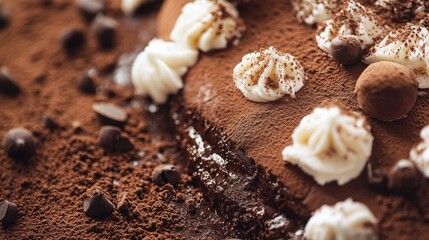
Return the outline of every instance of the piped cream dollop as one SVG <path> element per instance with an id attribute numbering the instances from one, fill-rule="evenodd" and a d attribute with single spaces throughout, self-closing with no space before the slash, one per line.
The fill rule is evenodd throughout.
<path id="1" fill-rule="evenodd" d="M 187 72 L 188 68 L 196 63 L 198 56 L 198 51 L 181 46 L 173 42 L 168 42 L 158 39 L 153 39 L 148 45 L 137 57 L 132 66 L 132 82 L 137 93 L 145 96 L 149 96 L 153 99 L 155 103 L 162 104 L 166 102 L 169 94 L 176 94 L 183 86 L 182 76 Z"/>
<path id="2" fill-rule="evenodd" d="M 242 62 L 235 67 L 233 73 L 233 78 L 236 86 L 248 100 L 256 102 L 265 102 L 274 101 L 282 97 L 287 94 L 295 98 L 295 93 L 301 89 L 304 85 L 305 76 L 303 67 L 298 63 L 292 55 L 277 51 L 273 46 L 267 49 L 245 55 L 242 59 Z"/>
<path id="3" fill-rule="evenodd" d="M 367 9 L 362 5 L 353 0 L 349 0 L 347 7 L 332 19 L 325 22 L 319 29 L 316 39 L 319 48 L 327 53 L 331 54 L 331 43 L 333 39 L 339 36 L 347 36 L 352 35 L 357 37 L 360 42 L 363 49 L 367 48 L 374 44 L 376 39 L 381 36 L 385 32 L 385 28 L 376 20 L 375 15 L 371 10 Z"/>
<path id="4" fill-rule="evenodd" d="M 332 19 L 335 15 L 335 9 L 342 3 L 338 0 L 293 0 L 292 3 L 297 15 L 298 20 L 305 23 L 309 25 L 320 24 L 327 20 Z"/>
<path id="5" fill-rule="evenodd" d="M 429 125 L 428 125 L 421 130 L 420 136 L 422 140 L 419 144 L 412 148 L 410 152 L 410 159 L 415 162 L 417 166 L 420 170 L 425 176 L 425 177 L 429 178 Z"/>
<path id="6" fill-rule="evenodd" d="M 313 177 L 317 183 L 323 185 L 328 182 L 335 181 L 340 185 L 347 183 L 358 176 L 365 166 L 372 152 L 373 137 L 367 124 L 364 117 L 357 113 L 344 113 L 341 108 L 334 105 L 329 107 L 317 108 L 311 113 L 303 118 L 298 126 L 294 131 L 292 136 L 293 144 L 285 148 L 282 153 L 283 159 L 299 166 L 305 172 Z"/>
<path id="7" fill-rule="evenodd" d="M 400 29 L 391 31 L 382 41 L 375 45 L 364 59 L 365 63 L 369 64 L 381 61 L 389 61 L 398 63 L 408 68 L 414 72 L 419 83 L 419 88 L 429 88 L 429 31 L 427 28 L 415 25 L 409 24 Z"/>
<path id="8" fill-rule="evenodd" d="M 181 15 L 178 18 L 170 35 L 171 39 L 184 46 L 194 49 L 199 49 L 205 52 L 212 50 L 226 48 L 230 42 L 240 39 L 245 29 L 244 23 L 240 18 L 237 9 L 229 2 L 225 0 L 196 0 L 185 5 L 182 9 Z"/>
<path id="9" fill-rule="evenodd" d="M 362 203 L 355 202 L 351 199 L 336 203 L 334 206 L 324 205 L 315 212 L 308 222 L 305 228 L 305 239 L 314 240 L 358 240 L 362 239 L 369 240 L 374 240 L 378 239 L 377 234 L 377 219 L 367 206 Z"/>

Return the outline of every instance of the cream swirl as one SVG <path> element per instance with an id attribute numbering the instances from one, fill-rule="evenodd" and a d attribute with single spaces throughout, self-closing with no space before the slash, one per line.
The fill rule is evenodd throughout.
<path id="1" fill-rule="evenodd" d="M 425 177 L 429 178 L 429 125 L 422 129 L 420 136 L 422 140 L 418 145 L 411 149 L 410 154 L 410 159 L 415 162 L 417 166 L 420 170 L 425 176 Z"/>
<path id="2" fill-rule="evenodd" d="M 337 203 L 333 206 L 324 205 L 315 212 L 308 222 L 305 228 L 305 238 L 309 240 L 357 240 L 362 239 L 373 240 L 378 239 L 377 234 L 377 219 L 366 205 L 358 202 L 354 202 L 352 199 L 348 199 Z"/>
<path id="3" fill-rule="evenodd" d="M 429 88 L 429 31 L 427 28 L 409 24 L 402 28 L 391 32 L 380 42 L 373 47 L 370 52 L 369 55 L 364 58 L 364 62 L 368 64 L 381 61 L 389 61 L 398 63 L 408 68 L 414 72 L 419 83 L 419 88 Z"/>
<path id="4" fill-rule="evenodd" d="M 243 22 L 240 18 L 237 10 L 232 4 L 225 0 L 196 0 L 185 5 L 182 10 L 181 14 L 178 18 L 170 35 L 170 38 L 180 44 L 195 49 L 199 49 L 205 52 L 216 49 L 226 48 L 229 42 L 240 39 L 245 29 Z"/>
<path id="5" fill-rule="evenodd" d="M 349 0 L 348 6 L 344 9 L 333 19 L 327 21 L 319 28 L 319 32 L 316 37 L 317 45 L 324 51 L 330 54 L 331 52 L 331 41 L 338 36 L 344 36 L 353 35 L 357 37 L 361 44 L 363 49 L 364 49 L 374 44 L 375 40 L 384 33 L 384 27 L 381 26 L 376 19 L 374 13 L 359 3 L 357 3 L 353 0 Z"/>
<path id="6" fill-rule="evenodd" d="M 148 45 L 137 57 L 132 66 L 132 81 L 137 93 L 145 96 L 149 96 L 153 98 L 154 102 L 161 104 L 166 102 L 169 94 L 174 94 L 183 87 L 183 83 L 181 77 L 187 72 L 188 68 L 196 63 L 198 56 L 198 51 L 186 48 L 178 45 L 172 42 L 168 42 L 158 39 L 153 39 Z"/>
<path id="7" fill-rule="evenodd" d="M 315 181 L 322 185 L 331 181 L 337 181 L 338 185 L 342 185 L 357 177 L 361 172 L 371 154 L 373 141 L 373 137 L 367 124 L 363 116 L 356 113 L 344 113 L 337 105 L 324 108 L 317 108 L 310 114 L 304 117 L 292 134 L 293 145 L 288 146 L 282 151 L 283 159 L 293 164 L 297 164 L 302 170 L 313 177 Z"/>
<path id="8" fill-rule="evenodd" d="M 299 21 L 303 22 L 309 25 L 319 24 L 334 17 L 334 9 L 338 7 L 341 1 L 337 0 L 293 0 L 292 3 L 294 8 L 297 13 L 297 17 Z"/>
<path id="9" fill-rule="evenodd" d="M 267 49 L 245 55 L 242 60 L 234 69 L 233 74 L 235 85 L 243 94 L 248 100 L 256 102 L 263 102 L 274 101 L 282 97 L 287 94 L 295 98 L 295 93 L 303 87 L 305 77 L 303 67 L 297 62 L 293 56 L 277 51 L 273 46 Z"/>

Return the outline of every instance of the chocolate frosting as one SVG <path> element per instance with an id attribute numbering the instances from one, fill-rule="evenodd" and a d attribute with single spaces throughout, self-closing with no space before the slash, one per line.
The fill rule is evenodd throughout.
<path id="1" fill-rule="evenodd" d="M 379 220 L 381 239 L 422 239 L 429 234 L 429 187 L 426 181 L 421 190 L 413 194 L 404 196 L 371 187 L 368 183 L 366 170 L 356 179 L 343 186 L 339 186 L 334 182 L 321 187 L 309 176 L 296 167 L 288 164 L 282 160 L 281 151 L 287 145 L 292 144 L 291 134 L 302 118 L 308 114 L 323 101 L 336 99 L 353 110 L 361 112 L 354 91 L 356 81 L 365 68 L 365 64 L 360 63 L 354 66 L 343 67 L 317 47 L 315 39 L 316 29 L 297 22 L 293 9 L 288 1 L 265 0 L 267 1 L 254 1 L 239 12 L 247 25 L 247 31 L 237 46 L 232 46 L 227 49 L 201 54 L 199 61 L 189 72 L 185 79 L 185 85 L 182 98 L 187 109 L 194 112 L 224 132 L 226 136 L 259 165 L 276 176 L 279 181 L 289 188 L 295 197 L 299 198 L 308 209 L 313 211 L 324 204 L 332 204 L 350 197 L 367 205 Z M 233 69 L 245 54 L 271 46 L 295 56 L 303 67 L 308 78 L 303 88 L 297 94 L 297 98 L 293 99 L 286 97 L 272 103 L 257 103 L 246 100 L 234 85 L 232 77 Z M 369 161 L 374 169 L 383 174 L 387 174 L 395 163 L 400 159 L 407 158 L 411 147 L 419 141 L 419 132 L 429 121 L 429 99 L 424 94 L 417 99 L 416 104 L 407 117 L 393 122 L 384 122 L 368 118 L 375 139 L 372 156 Z M 188 0 L 166 0 L 159 17 L 158 33 L 161 38 L 167 39 L 181 8 Z"/>

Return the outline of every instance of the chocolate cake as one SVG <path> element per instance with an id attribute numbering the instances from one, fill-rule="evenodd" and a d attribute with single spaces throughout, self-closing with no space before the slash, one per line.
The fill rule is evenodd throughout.
<path id="1" fill-rule="evenodd" d="M 0 135 L 2 139 L 0 154 L 0 239 L 305 239 L 309 240 L 408 239 L 426 239 L 429 232 L 429 186 L 429 119 L 427 91 L 429 87 L 429 5 L 423 0 L 396 1 L 392 0 L 164 0 L 124 0 L 120 1 L 88 0 L 0 0 Z"/>
<path id="2" fill-rule="evenodd" d="M 188 0 L 166 0 L 158 19 L 158 37 L 168 41 L 172 40 L 181 43 L 182 39 L 173 32 L 187 22 L 189 30 L 181 32 L 183 38 L 188 38 L 188 47 L 202 51 L 196 64 L 190 67 L 183 79 L 185 83 L 182 91 L 171 101 L 173 108 L 172 114 L 181 137 L 182 144 L 188 157 L 189 171 L 203 189 L 214 208 L 228 217 L 246 238 L 265 239 L 288 239 L 302 237 L 304 227 L 314 211 L 323 212 L 327 205 L 332 206 L 347 199 L 352 199 L 365 205 L 373 214 L 367 224 L 378 222 L 372 234 L 340 238 L 334 225 L 331 230 L 320 227 L 318 234 L 305 236 L 311 239 L 426 239 L 428 232 L 428 181 L 420 182 L 423 169 L 417 162 L 420 172 L 412 162 L 399 160 L 410 158 L 410 150 L 421 141 L 420 132 L 429 122 L 427 90 L 423 86 L 427 78 L 427 67 L 418 71 L 400 70 L 388 71 L 375 66 L 372 73 L 380 79 L 396 78 L 398 71 L 406 71 L 408 84 L 398 88 L 390 84 L 379 83 L 380 94 L 388 94 L 389 88 L 410 91 L 406 98 L 395 94 L 390 98 L 397 98 L 396 105 L 380 102 L 381 109 L 394 118 L 377 120 L 379 112 L 374 115 L 360 108 L 361 100 L 355 94 L 356 82 L 373 57 L 380 52 L 381 45 L 403 40 L 416 48 L 408 50 L 406 45 L 396 45 L 398 49 L 395 54 L 377 58 L 393 61 L 410 58 L 413 51 L 422 50 L 420 61 L 424 63 L 429 58 L 427 31 L 424 20 L 427 16 L 426 1 L 406 1 L 410 6 L 408 18 L 399 20 L 390 13 L 400 11 L 398 1 L 346 1 L 254 1 L 237 9 L 247 29 L 238 40 L 230 40 L 227 47 L 214 48 L 210 51 L 202 48 L 208 27 L 197 30 L 199 26 L 190 24 L 198 17 L 184 19 L 191 7 Z M 367 162 L 355 178 L 344 181 L 320 181 L 314 176 L 282 155 L 283 148 L 295 144 L 294 132 L 307 115 L 311 116 L 313 111 L 331 105 L 340 106 L 342 114 L 353 112 L 361 116 L 373 138 Z M 255 101 L 247 96 L 256 92 L 244 92 L 235 81 L 236 68 L 253 56 L 248 54 L 256 51 L 255 59 L 262 63 L 266 49 L 272 46 L 280 52 L 289 53 L 302 67 L 306 77 L 303 87 L 289 96 L 275 95 L 276 101 L 261 99 L 262 92 Z M 339 57 L 331 57 L 330 42 L 322 42 L 324 37 L 337 34 L 336 25 L 349 27 L 363 53 L 345 52 L 362 59 L 368 64 L 346 58 L 343 63 Z M 307 2 L 326 7 L 326 13 L 322 22 L 316 17 L 304 18 L 298 10 Z M 365 35 L 360 32 L 368 25 L 357 25 L 361 19 L 372 22 Z M 220 19 L 230 18 L 231 12 L 223 10 Z M 408 35 L 403 28 L 416 28 L 420 29 Z M 420 45 L 412 36 L 422 35 Z M 392 182 L 404 182 L 410 180 L 400 187 Z M 385 101 L 383 95 L 377 95 L 379 101 Z M 382 40 L 386 36 L 396 36 L 388 40 Z M 203 5 L 202 1 L 195 1 L 195 5 Z M 265 88 L 271 88 L 268 78 Z M 396 110 L 406 104 L 406 110 Z M 256 71 L 246 76 L 255 77 Z M 424 145 L 417 153 L 425 151 Z M 200 41 L 198 46 L 191 44 Z M 417 81 L 420 88 L 417 93 Z M 419 96 L 414 100 L 414 93 Z"/>

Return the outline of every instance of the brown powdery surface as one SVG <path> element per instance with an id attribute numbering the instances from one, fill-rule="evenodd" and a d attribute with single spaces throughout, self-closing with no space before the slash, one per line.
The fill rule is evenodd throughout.
<path id="1" fill-rule="evenodd" d="M 0 30 L 0 64 L 7 67 L 24 91 L 18 97 L 9 97 L 0 93 L 0 133 L 1 139 L 10 128 L 22 126 L 31 130 L 37 141 L 37 152 L 34 158 L 24 163 L 7 158 L 5 150 L 0 149 L 0 200 L 7 199 L 18 205 L 20 217 L 15 225 L 7 228 L 0 227 L 0 239 L 219 239 L 234 235 L 222 219 L 210 210 L 201 193 L 194 187 L 188 175 L 182 174 L 182 182 L 175 190 L 170 184 L 159 188 L 151 180 L 152 170 L 161 163 L 173 164 L 181 158 L 175 143 L 175 136 L 166 115 L 167 109 L 161 108 L 155 114 L 156 107 L 134 97 L 131 89 L 111 84 L 111 72 L 121 53 L 132 52 L 143 47 L 155 33 L 155 11 L 143 13 L 139 18 L 125 19 L 119 8 L 120 1 L 109 1 L 107 14 L 120 21 L 118 46 L 110 51 L 100 51 L 88 27 L 80 20 L 73 0 L 5 0 L 4 4 L 11 14 L 11 25 L 5 29 Z M 98 132 L 101 126 L 92 110 L 93 102 L 109 102 L 124 107 L 130 116 L 124 130 L 134 144 L 135 150 L 121 154 L 106 154 L 98 145 Z M 83 213 L 83 197 L 96 188 L 101 189 L 116 206 L 121 205 L 122 213 L 116 211 L 105 220 L 93 220 Z M 58 38 L 61 31 L 70 26 L 77 26 L 85 31 L 87 38 L 85 48 L 72 57 L 66 55 L 61 48 Z M 99 72 L 97 95 L 87 95 L 79 92 L 77 85 L 85 69 L 95 66 Z M 59 129 L 51 131 L 43 127 L 42 118 L 45 111 L 49 112 L 60 125 Z"/>
<path id="2" fill-rule="evenodd" d="M 282 160 L 281 151 L 286 146 L 292 144 L 291 134 L 302 118 L 308 114 L 323 101 L 336 99 L 354 111 L 362 112 L 359 108 L 354 92 L 356 81 L 365 68 L 365 63 L 349 67 L 343 67 L 317 47 L 315 39 L 316 28 L 298 23 L 289 1 L 268 0 L 253 2 L 241 10 L 241 14 L 247 26 L 247 30 L 238 45 L 224 50 L 201 54 L 199 62 L 189 71 L 183 93 L 184 105 L 190 110 L 201 116 L 217 128 L 222 129 L 228 138 L 233 142 L 258 164 L 270 171 L 298 197 L 310 210 L 314 210 L 324 204 L 332 204 L 350 197 L 367 205 L 374 213 L 379 221 L 382 239 L 426 239 L 429 232 L 429 184 L 425 183 L 423 188 L 414 195 L 401 196 L 371 188 L 368 183 L 366 170 L 356 179 L 343 186 L 333 183 L 321 186 L 297 167 L 287 164 Z M 296 100 L 285 97 L 279 101 L 267 103 L 255 103 L 247 100 L 234 85 L 232 75 L 234 68 L 245 54 L 274 45 L 279 51 L 293 54 L 304 68 L 308 78 L 303 88 L 297 94 Z M 368 118 L 375 139 L 372 156 L 369 161 L 376 170 L 386 174 L 399 159 L 407 158 L 411 147 L 419 141 L 419 132 L 429 121 L 429 116 L 427 91 L 422 91 L 422 96 L 418 97 L 416 104 L 407 117 L 394 122 L 384 122 Z M 183 4 L 190 0 L 169 0 L 165 2 L 159 18 L 158 33 L 160 37 L 167 39 Z"/>

